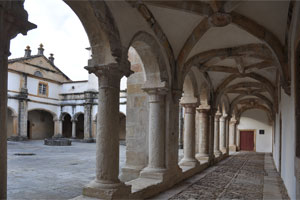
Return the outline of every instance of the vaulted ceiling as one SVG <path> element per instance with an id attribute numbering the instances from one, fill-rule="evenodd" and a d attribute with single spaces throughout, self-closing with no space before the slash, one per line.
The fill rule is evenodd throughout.
<path id="1" fill-rule="evenodd" d="M 223 1 L 207 0 L 205 1 L 138 1 L 148 8 L 166 36 L 171 46 L 176 63 L 182 74 L 188 74 L 192 68 L 196 68 L 208 78 L 215 95 L 216 105 L 221 104 L 221 100 L 225 96 L 229 101 L 231 112 L 235 111 L 237 115 L 250 108 L 258 108 L 266 111 L 271 118 L 277 106 L 277 83 L 280 77 L 282 84 L 288 84 L 288 74 L 285 49 L 286 43 L 286 36 L 288 20 L 288 13 L 291 5 L 289 1 L 244 1 L 240 0 L 232 1 Z"/>

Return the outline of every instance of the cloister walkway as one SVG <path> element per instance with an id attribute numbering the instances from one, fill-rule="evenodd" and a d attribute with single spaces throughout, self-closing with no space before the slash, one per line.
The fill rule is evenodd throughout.
<path id="1" fill-rule="evenodd" d="M 275 168 L 271 155 L 271 154 L 248 152 L 242 152 L 240 153 L 236 153 L 225 160 L 195 176 L 182 182 L 171 189 L 153 198 L 154 199 L 173 199 L 171 200 L 180 199 L 252 199 L 289 199 L 282 181 L 278 173 Z"/>

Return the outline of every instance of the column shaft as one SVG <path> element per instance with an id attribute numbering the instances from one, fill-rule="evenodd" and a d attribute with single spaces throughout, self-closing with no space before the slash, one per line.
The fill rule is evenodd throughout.
<path id="1" fill-rule="evenodd" d="M 220 131 L 219 133 L 220 127 L 219 128 L 220 123 L 219 121 L 220 115 L 221 114 L 216 113 L 215 117 L 214 130 L 214 152 L 215 156 L 220 156 L 222 154 L 219 147 L 220 145 L 219 140 L 220 142 L 219 138 L 220 140 Z"/>
<path id="2" fill-rule="evenodd" d="M 76 120 L 72 120 L 72 138 L 76 138 Z"/>
<path id="3" fill-rule="evenodd" d="M 222 116 L 220 119 L 220 148 L 222 152 L 222 153 L 226 153 L 226 117 Z"/>
<path id="4" fill-rule="evenodd" d="M 92 139 L 92 104 L 86 104 L 84 107 L 84 139 L 87 140 Z"/>
<path id="5" fill-rule="evenodd" d="M 180 161 L 180 165 L 189 166 L 194 166 L 200 163 L 195 159 L 195 114 L 196 104 L 184 104 L 185 109 L 184 126 L 184 156 L 182 160 Z"/>
<path id="6" fill-rule="evenodd" d="M 157 170 L 164 169 L 165 167 L 165 154 L 164 150 L 165 136 L 165 124 L 164 99 L 164 95 L 160 95 L 156 93 L 151 93 L 150 91 L 149 96 L 149 159 L 148 168 L 153 168 L 151 169 Z"/>
<path id="7" fill-rule="evenodd" d="M 229 124 L 229 147 L 230 151 L 236 151 L 236 137 L 235 133 L 236 125 L 236 121 L 232 121 L 232 119 Z"/>
<path id="8" fill-rule="evenodd" d="M 27 126 L 28 116 L 27 105 L 28 105 L 26 100 L 19 100 L 19 104 L 18 121 L 19 121 L 18 126 L 18 132 L 19 130 L 18 136 L 22 137 L 23 138 L 27 138 Z"/>
<path id="9" fill-rule="evenodd" d="M 200 119 L 199 126 L 199 132 L 200 130 L 199 139 L 199 153 L 197 154 L 197 158 L 199 159 L 204 158 L 209 156 L 209 119 L 208 110 L 203 109 L 199 109 L 199 121 Z"/>
<path id="10" fill-rule="evenodd" d="M 183 109 L 181 105 L 179 105 L 179 148 L 182 149 L 183 149 L 183 124 L 184 126 L 183 117 Z"/>

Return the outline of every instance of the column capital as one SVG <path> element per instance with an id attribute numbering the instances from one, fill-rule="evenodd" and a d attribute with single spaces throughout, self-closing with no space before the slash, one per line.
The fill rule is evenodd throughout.
<path id="1" fill-rule="evenodd" d="M 231 119 L 230 122 L 230 124 L 236 124 L 237 122 L 237 120 L 235 119 Z"/>
<path id="2" fill-rule="evenodd" d="M 209 105 L 201 105 L 197 108 L 196 108 L 199 113 L 209 113 L 211 109 Z"/>
<path id="3" fill-rule="evenodd" d="M 227 114 L 224 114 L 220 116 L 220 121 L 225 121 L 228 116 Z"/>
<path id="4" fill-rule="evenodd" d="M 148 94 L 150 98 L 149 101 L 150 102 L 154 102 L 161 101 L 161 97 L 166 96 L 168 92 L 168 87 L 167 89 L 166 84 L 164 84 L 163 87 L 148 87 L 146 86 L 141 89 Z"/>
<path id="5" fill-rule="evenodd" d="M 172 92 L 172 94 L 174 102 L 179 103 L 182 96 L 183 91 L 178 89 L 173 89 Z"/>
<path id="6" fill-rule="evenodd" d="M 195 110 L 198 105 L 199 107 L 199 103 L 181 103 L 181 105 L 185 108 L 195 108 Z"/>
<path id="7" fill-rule="evenodd" d="M 215 119 L 218 120 L 219 120 L 222 115 L 222 113 L 218 112 L 216 112 L 215 115 Z"/>
<path id="8" fill-rule="evenodd" d="M 131 71 L 126 67 L 123 68 L 119 63 L 100 64 L 98 64 L 94 63 L 93 59 L 90 59 L 89 61 L 89 65 L 85 67 L 84 67 L 89 73 L 93 73 L 98 77 L 103 77 L 114 76 L 120 78 L 125 75 L 125 76 L 131 73 Z"/>

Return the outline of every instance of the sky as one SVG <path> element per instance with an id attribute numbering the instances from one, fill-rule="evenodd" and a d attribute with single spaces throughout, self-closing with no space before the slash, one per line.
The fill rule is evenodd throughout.
<path id="1" fill-rule="evenodd" d="M 51 52 L 53 53 L 55 58 L 54 63 L 61 71 L 74 81 L 81 80 L 88 80 L 88 72 L 84 68 L 87 64 L 90 57 L 90 52 L 85 48 L 90 47 L 88 38 L 83 26 L 77 16 L 68 5 L 61 0 L 26 0 L 24 6 L 29 15 L 29 21 L 37 25 L 36 29 L 31 30 L 24 36 L 20 34 L 15 38 L 11 42 L 10 50 L 11 54 L 10 59 L 24 56 L 24 51 L 28 44 L 31 48 L 31 54 L 36 56 L 38 48 L 41 43 L 44 45 L 44 55 L 48 58 Z M 121 90 L 125 89 L 127 85 L 127 80 L 124 76 L 121 80 Z"/>
<path id="2" fill-rule="evenodd" d="M 24 56 L 24 50 L 28 44 L 32 50 L 31 55 L 37 55 L 37 49 L 41 43 L 44 45 L 44 55 L 48 58 L 50 53 L 54 53 L 54 64 L 69 77 L 73 80 L 88 80 L 88 73 L 84 68 L 87 64 L 90 55 L 89 51 L 84 48 L 90 47 L 87 35 L 80 21 L 74 12 L 61 0 L 26 0 L 24 6 L 29 15 L 29 21 L 37 25 L 38 27 L 28 32 L 26 36 L 20 34 L 11 41 L 10 52 L 11 50 L 11 55 L 8 59 Z"/>

